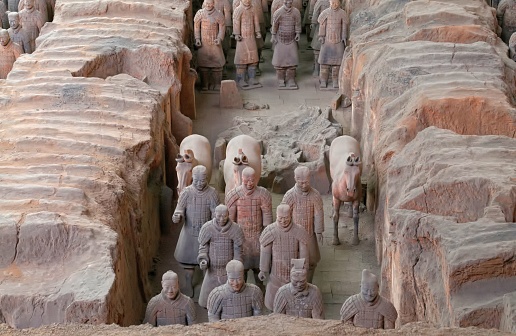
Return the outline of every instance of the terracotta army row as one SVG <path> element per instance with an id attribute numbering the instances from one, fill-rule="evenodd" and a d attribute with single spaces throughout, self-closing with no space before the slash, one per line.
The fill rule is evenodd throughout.
<path id="1" fill-rule="evenodd" d="M 243 90 L 262 86 L 256 79 L 265 35 L 265 15 L 268 9 L 265 0 L 233 0 L 233 9 L 232 22 L 230 18 L 228 5 L 223 2 L 229 0 L 218 0 L 222 4 L 217 7 L 217 0 L 205 0 L 202 7 L 194 16 L 194 32 L 198 66 L 201 79 L 201 91 L 219 91 L 223 68 L 227 61 L 228 48 L 227 35 L 231 29 L 236 42 L 234 62 L 236 69 L 236 82 Z M 321 88 L 327 88 L 329 74 L 331 70 L 333 88 L 338 88 L 338 75 L 348 35 L 347 31 L 349 22 L 348 15 L 340 6 L 340 0 L 319 0 L 315 3 L 311 19 L 311 26 L 317 37 L 311 45 L 314 50 L 314 74 L 318 74 Z M 274 49 L 272 64 L 276 71 L 279 89 L 297 89 L 296 76 L 296 69 L 299 64 L 298 45 L 302 29 L 301 1 L 288 0 L 275 0 L 271 8 L 271 42 Z M 279 6 L 280 1 L 284 4 Z"/>

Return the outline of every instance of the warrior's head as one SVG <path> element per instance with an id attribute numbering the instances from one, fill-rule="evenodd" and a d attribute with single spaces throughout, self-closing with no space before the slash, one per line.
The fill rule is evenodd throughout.
<path id="1" fill-rule="evenodd" d="M 373 302 L 377 297 L 379 293 L 379 286 L 378 281 L 376 276 L 365 268 L 362 272 L 361 287 L 361 294 L 364 300 L 368 302 Z"/>
<path id="2" fill-rule="evenodd" d="M 168 298 L 172 300 L 174 300 L 177 296 L 179 292 L 179 286 L 178 277 L 176 273 L 170 270 L 163 274 L 161 283 L 162 285 L 162 293 Z"/>
<path id="3" fill-rule="evenodd" d="M 300 259 L 292 259 L 291 262 L 293 267 L 292 267 L 290 275 L 291 283 L 292 287 L 298 292 L 301 292 L 307 289 L 308 284 L 307 279 L 307 270 L 305 267 L 305 258 Z"/>
<path id="4" fill-rule="evenodd" d="M 228 279 L 228 283 L 230 287 L 233 292 L 240 292 L 245 283 L 244 278 L 244 266 L 242 262 L 238 260 L 230 260 L 226 266 L 227 277 Z"/>

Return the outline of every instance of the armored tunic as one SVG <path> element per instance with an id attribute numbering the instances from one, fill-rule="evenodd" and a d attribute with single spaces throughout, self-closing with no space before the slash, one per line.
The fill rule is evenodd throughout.
<path id="1" fill-rule="evenodd" d="M 216 0 L 214 4 L 215 9 L 220 12 L 223 16 L 224 18 L 224 22 L 226 27 L 231 27 L 232 25 L 232 8 L 230 3 L 229 0 Z"/>
<path id="2" fill-rule="evenodd" d="M 260 266 L 260 271 L 270 273 L 269 279 L 266 290 L 265 306 L 272 311 L 275 296 L 278 289 L 282 286 L 290 282 L 291 259 L 296 259 L 305 258 L 306 262 L 309 262 L 309 257 L 307 245 L 309 241 L 306 231 L 300 226 L 291 222 L 287 228 L 284 228 L 276 222 L 265 228 L 260 238 L 261 249 Z"/>
<path id="3" fill-rule="evenodd" d="M 15 61 L 23 52 L 22 48 L 11 40 L 6 46 L 0 45 L 0 79 L 6 79 L 7 75 L 11 70 Z"/>
<path id="4" fill-rule="evenodd" d="M 201 227 L 208 221 L 212 219 L 214 215 L 216 206 L 219 204 L 217 191 L 213 187 L 207 186 L 204 190 L 199 191 L 192 185 L 185 187 L 180 194 L 175 212 L 179 212 L 183 214 L 184 220 L 184 224 L 180 233 L 174 255 L 175 259 L 179 262 L 185 264 L 196 265 L 199 247 L 198 238 Z"/>
<path id="5" fill-rule="evenodd" d="M 318 36 L 326 38 L 321 46 L 318 62 L 319 64 L 340 66 L 342 61 L 345 47 L 344 41 L 347 39 L 347 35 L 348 17 L 346 12 L 339 8 L 335 10 L 328 8 L 322 12 L 318 18 L 319 28 Z"/>
<path id="6" fill-rule="evenodd" d="M 298 50 L 298 45 L 295 39 L 296 34 L 301 34 L 301 16 L 299 10 L 293 7 L 288 9 L 283 6 L 274 13 L 271 33 L 276 36 L 277 42 L 274 46 L 274 52 L 272 60 L 272 65 L 275 67 L 293 67 L 299 65 Z"/>
<path id="7" fill-rule="evenodd" d="M 501 37 L 504 42 L 508 42 L 512 33 L 516 32 L 516 0 L 502 0 L 499 4 L 497 8 L 497 16 L 499 25 L 502 27 L 502 32 Z"/>
<path id="8" fill-rule="evenodd" d="M 36 39 L 39 35 L 41 29 L 45 23 L 42 16 L 41 12 L 32 7 L 31 11 L 26 8 L 19 12 L 20 21 L 23 28 L 27 34 L 29 38 L 29 42 L 31 46 L 32 51 L 34 51 L 36 47 L 35 42 Z"/>
<path id="9" fill-rule="evenodd" d="M 260 264 L 260 246 L 259 239 L 264 227 L 268 225 L 272 222 L 272 200 L 271 195 L 265 188 L 258 186 L 250 192 L 245 189 L 245 186 L 240 185 L 227 193 L 225 202 L 229 210 L 230 219 L 238 224 L 243 229 L 244 237 L 243 263 L 246 270 L 251 269 L 258 269 Z"/>
<path id="10" fill-rule="evenodd" d="M 228 283 L 214 289 L 210 294 L 208 298 L 208 317 L 210 323 L 222 319 L 242 318 L 243 317 L 257 316 L 261 315 L 263 308 L 263 294 L 259 288 L 256 285 L 245 283 L 240 291 L 241 292 L 234 292 Z"/>
<path id="11" fill-rule="evenodd" d="M 30 38 L 26 32 L 26 30 L 20 25 L 17 29 L 9 28 L 8 31 L 11 41 L 17 44 L 21 47 L 23 53 L 31 53 L 35 50 L 33 50 L 30 42 Z"/>
<path id="12" fill-rule="evenodd" d="M 299 292 L 293 287 L 291 283 L 288 283 L 278 289 L 274 302 L 274 307 L 273 312 L 298 317 L 309 318 L 324 319 L 324 307 L 321 293 L 317 286 L 308 283 L 305 291 Z"/>
<path id="13" fill-rule="evenodd" d="M 171 300 L 161 293 L 152 298 L 149 302 L 146 311 L 144 323 L 149 323 L 154 326 L 162 326 L 175 324 L 190 325 L 196 323 L 196 316 L 195 307 L 192 299 L 179 292 L 175 300 Z"/>
<path id="14" fill-rule="evenodd" d="M 222 68 L 225 63 L 225 59 L 222 48 L 222 43 L 224 39 L 225 31 L 225 20 L 223 14 L 214 8 L 210 12 L 206 9 L 200 9 L 196 14 L 194 18 L 194 33 L 195 39 L 200 39 L 202 45 L 197 51 L 197 59 L 199 67 L 216 68 Z M 220 42 L 217 46 L 214 41 L 218 38 Z"/>
<path id="15" fill-rule="evenodd" d="M 234 64 L 238 65 L 251 64 L 255 64 L 259 62 L 258 53 L 258 48 L 255 34 L 260 32 L 259 18 L 256 10 L 251 6 L 247 7 L 242 4 L 234 10 L 233 17 L 233 31 L 234 35 L 241 35 L 242 40 L 236 42 L 236 49 L 235 53 Z"/>
<path id="16" fill-rule="evenodd" d="M 329 8 L 329 0 L 318 0 L 316 1 L 312 16 L 311 21 L 314 27 L 312 33 L 311 33 L 314 38 L 312 40 L 311 45 L 312 49 L 316 50 L 320 50 L 321 48 L 321 44 L 318 39 L 319 35 L 319 26 L 318 19 L 320 14 L 325 10 Z"/>
<path id="17" fill-rule="evenodd" d="M 208 269 L 206 270 L 199 298 L 199 306 L 206 307 L 208 297 L 211 291 L 216 287 L 223 284 L 227 281 L 226 266 L 228 262 L 234 259 L 242 261 L 242 245 L 244 241 L 244 236 L 241 228 L 230 221 L 223 227 L 219 226 L 214 219 L 204 225 L 201 229 L 199 236 L 199 252 L 198 261 L 204 260 L 208 260 Z"/>
<path id="18" fill-rule="evenodd" d="M 385 320 L 391 321 L 389 322 L 393 326 L 397 318 L 397 312 L 394 306 L 388 301 L 383 298 L 379 295 L 373 303 L 369 303 L 363 299 L 361 294 L 355 294 L 347 299 L 344 303 L 340 311 L 341 319 L 344 323 L 351 323 L 357 327 L 380 329 L 385 329 Z"/>
<path id="19" fill-rule="evenodd" d="M 252 0 L 252 6 L 256 12 L 257 13 L 260 27 L 260 31 L 263 37 L 266 33 L 265 18 L 265 13 L 268 12 L 268 5 L 266 0 Z M 240 5 L 241 1 L 239 0 L 234 0 L 233 3 L 233 11 Z M 262 45 L 258 44 L 258 48 L 262 48 L 263 46 L 263 39 L 261 44 Z"/>
<path id="20" fill-rule="evenodd" d="M 303 227 L 310 238 L 308 244 L 310 265 L 316 265 L 320 260 L 320 252 L 319 247 L 315 233 L 324 233 L 324 222 L 323 201 L 318 191 L 312 188 L 306 193 L 302 191 L 296 186 L 295 186 L 286 192 L 282 201 L 290 206 L 293 222 Z"/>
<path id="21" fill-rule="evenodd" d="M 273 25 L 274 21 L 274 15 L 276 11 L 282 7 L 283 7 L 284 1 L 285 0 L 273 0 L 271 7 L 271 25 Z M 293 8 L 296 8 L 301 13 L 303 9 L 302 0 L 293 0 L 293 5 L 292 3 Z"/>

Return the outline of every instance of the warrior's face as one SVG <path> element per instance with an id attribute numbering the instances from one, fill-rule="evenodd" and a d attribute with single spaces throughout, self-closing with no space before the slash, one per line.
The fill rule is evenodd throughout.
<path id="1" fill-rule="evenodd" d="M 361 294 L 364 299 L 368 302 L 373 302 L 376 298 L 378 296 L 379 288 L 378 284 L 374 281 L 362 281 L 361 286 Z"/>
<path id="2" fill-rule="evenodd" d="M 19 16 L 16 12 L 16 14 L 12 13 L 14 14 L 8 16 L 9 23 L 10 27 L 14 29 L 18 28 L 20 21 Z"/>
<path id="3" fill-rule="evenodd" d="M 211 11 L 214 7 L 214 0 L 205 0 L 204 3 L 204 8 L 209 11 Z"/>
<path id="4" fill-rule="evenodd" d="M 0 43 L 2 46 L 6 46 L 9 42 L 10 41 L 10 37 L 7 30 L 0 30 Z"/>
<path id="5" fill-rule="evenodd" d="M 306 272 L 292 272 L 291 275 L 291 283 L 293 287 L 298 291 L 296 292 L 301 292 L 305 290 L 307 286 L 307 276 Z"/>
<path id="6" fill-rule="evenodd" d="M 224 207 L 220 206 L 216 208 L 215 213 L 215 219 L 218 225 L 220 226 L 224 226 L 226 225 L 228 221 L 229 215 L 227 207 Z"/>
<path id="7" fill-rule="evenodd" d="M 242 0 L 242 4 L 247 7 L 251 6 L 251 0 Z"/>
<path id="8" fill-rule="evenodd" d="M 25 0 L 25 5 L 28 10 L 29 8 L 29 10 L 33 8 L 34 6 L 35 1 L 33 0 Z"/>
<path id="9" fill-rule="evenodd" d="M 286 208 L 280 206 L 280 207 L 277 208 L 277 221 L 280 226 L 284 228 L 287 228 L 290 224 L 291 221 L 290 210 L 288 207 L 284 207 Z"/>
<path id="10" fill-rule="evenodd" d="M 194 173 L 193 176 L 193 180 L 192 184 L 196 190 L 201 191 L 207 186 L 207 178 L 205 173 Z"/>
<path id="11" fill-rule="evenodd" d="M 243 184 L 245 189 L 249 190 L 253 190 L 255 187 L 255 180 L 254 173 L 250 173 L 246 171 L 242 173 L 242 184 Z"/>
<path id="12" fill-rule="evenodd" d="M 177 296 L 179 292 L 179 286 L 178 281 L 177 279 L 173 280 L 167 280 L 169 279 L 162 281 L 162 293 L 168 298 L 172 300 L 174 300 Z"/>
<path id="13" fill-rule="evenodd" d="M 244 281 L 244 277 L 243 273 L 238 273 L 240 274 L 228 274 L 228 281 L 229 285 L 234 292 L 239 292 L 242 288 L 245 282 Z"/>
<path id="14" fill-rule="evenodd" d="M 330 0 L 330 5 L 331 9 L 336 10 L 340 5 L 340 1 L 338 0 Z"/>
<path id="15" fill-rule="evenodd" d="M 310 183 L 309 176 L 305 174 L 297 174 L 295 177 L 296 186 L 302 191 L 304 192 L 308 192 L 310 189 Z"/>
<path id="16" fill-rule="evenodd" d="M 288 9 L 292 8 L 293 0 L 284 0 L 284 6 Z"/>

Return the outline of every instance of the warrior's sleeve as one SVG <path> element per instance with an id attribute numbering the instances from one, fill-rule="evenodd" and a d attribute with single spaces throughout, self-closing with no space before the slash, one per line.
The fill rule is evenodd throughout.
<path id="1" fill-rule="evenodd" d="M 254 285 L 253 286 L 252 300 L 253 316 L 258 316 L 262 315 L 263 308 L 264 304 L 263 299 L 263 294 L 261 290 L 258 286 Z"/>
<path id="2" fill-rule="evenodd" d="M 230 220 L 236 223 L 237 223 L 237 202 L 239 198 L 238 192 L 237 191 L 238 187 L 229 191 L 226 195 L 225 199 L 225 203 L 227 207 L 229 212 L 229 216 Z M 235 34 L 239 34 L 237 33 L 235 32 Z"/>
<path id="3" fill-rule="evenodd" d="M 308 14 L 308 18 L 310 22 L 312 22 L 313 14 L 314 14 L 314 10 L 316 2 L 315 0 L 311 0 L 309 1 Z"/>
<path id="4" fill-rule="evenodd" d="M 183 215 L 184 215 L 186 207 L 187 207 L 189 195 L 189 188 L 187 187 L 180 193 L 176 207 L 176 208 L 174 211 L 174 213 L 180 213 Z"/>
<path id="5" fill-rule="evenodd" d="M 315 292 L 315 294 L 313 298 L 314 300 L 312 311 L 312 318 L 319 319 L 323 319 L 325 318 L 324 313 L 324 306 L 321 292 L 317 286 L 313 285 L 314 286 L 311 286 Z"/>
<path id="6" fill-rule="evenodd" d="M 212 217 L 213 218 L 215 218 L 215 209 L 219 204 L 218 194 L 216 190 L 212 187 L 208 187 L 210 188 L 209 199 L 210 209 Z"/>
<path id="7" fill-rule="evenodd" d="M 286 307 L 288 302 L 286 298 L 286 291 L 289 290 L 289 284 L 286 284 L 279 288 L 276 294 L 274 301 L 273 308 L 273 312 L 276 313 L 282 314 L 286 314 Z"/>
<path id="8" fill-rule="evenodd" d="M 270 273 L 271 268 L 272 248 L 272 243 L 274 240 L 273 229 L 273 225 L 266 227 L 262 233 L 260 237 L 260 271 Z"/>
<path id="9" fill-rule="evenodd" d="M 233 31 L 234 35 L 241 35 L 241 20 L 242 8 L 241 6 L 237 6 L 234 10 L 233 15 Z"/>
<path id="10" fill-rule="evenodd" d="M 23 52 L 23 46 L 22 48 L 19 44 L 12 42 L 13 49 L 15 58 L 16 60 Z"/>
<path id="11" fill-rule="evenodd" d="M 293 204 L 295 203 L 293 195 L 293 189 L 289 189 L 285 194 L 281 202 L 282 203 L 288 204 L 291 210 L 291 214 L 293 210 Z"/>
<path id="12" fill-rule="evenodd" d="M 262 222 L 264 227 L 267 226 L 272 223 L 272 198 L 270 192 L 268 191 L 264 188 L 262 188 L 261 191 L 261 204 L 262 218 Z"/>
<path id="13" fill-rule="evenodd" d="M 353 324 L 353 319 L 355 315 L 359 312 L 355 303 L 355 300 L 357 300 L 357 295 L 352 295 L 354 296 L 349 297 L 343 304 L 340 311 L 341 319 L 344 323 Z"/>
<path id="14" fill-rule="evenodd" d="M 348 35 L 347 30 L 348 32 L 348 23 L 347 12 L 343 10 L 341 10 L 342 16 L 342 31 L 341 40 L 345 41 L 346 40 L 347 40 Z"/>
<path id="15" fill-rule="evenodd" d="M 306 243 L 302 241 L 299 241 L 299 257 L 300 259 L 305 258 L 305 267 L 309 268 L 308 267 L 309 263 L 309 251 L 308 247 Z"/>
<path id="16" fill-rule="evenodd" d="M 234 247 L 233 255 L 233 259 L 240 260 L 238 261 L 243 261 L 243 253 L 244 235 L 242 229 L 237 225 L 233 223 L 232 226 L 233 231 L 234 229 L 233 240 L 233 249 Z"/>
<path id="17" fill-rule="evenodd" d="M 317 1 L 315 6 L 314 9 L 311 19 L 311 23 L 315 25 L 316 24 L 318 24 L 318 18 L 320 14 L 320 10 L 321 8 L 320 3 L 322 2 L 318 1 Z"/>
<path id="18" fill-rule="evenodd" d="M 267 13 L 268 11 L 268 1 L 266 0 L 261 0 L 262 11 L 263 13 Z"/>
<path id="19" fill-rule="evenodd" d="M 192 325 L 196 323 L 197 323 L 197 317 L 194 303 L 192 299 L 186 296 L 187 302 L 185 309 L 186 307 L 186 315 L 187 321 L 186 321 L 188 326 Z"/>
<path id="20" fill-rule="evenodd" d="M 213 322 L 218 321 L 221 319 L 222 310 L 224 285 L 217 287 L 211 291 L 208 297 L 207 304 L 208 316 L 209 322 Z"/>
<path id="21" fill-rule="evenodd" d="M 224 20 L 225 26 L 231 26 L 232 24 L 232 17 L 231 19 L 232 13 L 232 8 L 230 3 L 229 0 L 224 0 Z"/>
<path id="22" fill-rule="evenodd" d="M 380 297 L 381 302 L 378 308 L 380 314 L 384 316 L 384 329 L 394 329 L 395 327 L 395 322 L 398 316 L 397 312 L 394 306 L 391 302 L 387 300 L 382 297 Z"/>
<path id="23" fill-rule="evenodd" d="M 197 39 L 201 39 L 201 25 L 203 9 L 202 9 L 198 11 L 197 12 L 194 17 L 194 38 Z"/>
<path id="24" fill-rule="evenodd" d="M 225 21 L 226 21 L 225 17 L 221 14 L 222 15 L 219 15 L 218 23 L 219 29 L 217 38 L 218 37 L 221 42 L 224 38 L 225 34 L 225 29 L 226 25 Z M 226 11 L 226 8 L 224 8 L 224 11 Z M 226 5 L 227 1 L 227 0 L 225 2 Z M 229 15 L 230 18 L 230 12 L 228 15 Z M 224 6 L 226 6 L 225 4 Z"/>
<path id="25" fill-rule="evenodd" d="M 319 36 L 321 37 L 325 37 L 326 35 L 326 30 L 327 20 L 329 13 L 328 9 L 324 10 L 318 17 L 319 29 Z"/>
<path id="26" fill-rule="evenodd" d="M 278 10 L 277 9 L 274 13 L 272 21 L 271 34 L 276 34 L 278 30 L 279 26 L 280 16 L 281 18 L 282 11 Z"/>
<path id="27" fill-rule="evenodd" d="M 160 293 L 158 295 L 152 298 L 149 302 L 146 309 L 145 317 L 143 323 L 148 323 L 156 327 L 157 325 L 157 319 L 156 315 L 157 315 L 159 301 L 160 301 L 159 297 Z"/>
<path id="28" fill-rule="evenodd" d="M 301 19 L 301 15 L 298 9 L 297 8 L 293 8 L 294 12 L 295 20 L 295 32 L 299 34 L 301 34 L 302 30 L 301 24 L 302 20 Z"/>
<path id="29" fill-rule="evenodd" d="M 272 2 L 271 9 L 271 25 L 273 24 L 274 20 L 274 15 L 280 7 L 280 1 L 276 0 L 275 0 Z"/>
<path id="30" fill-rule="evenodd" d="M 253 10 L 254 25 L 254 29 L 255 33 L 260 33 L 260 24 L 258 14 L 259 13 L 255 10 Z"/>
<path id="31" fill-rule="evenodd" d="M 314 194 L 313 198 L 314 206 L 314 229 L 315 233 L 323 233 L 324 231 L 324 217 L 323 202 L 321 197 L 318 191 L 314 189 L 313 190 Z"/>
<path id="32" fill-rule="evenodd" d="M 201 260 L 205 260 L 209 263 L 209 242 L 211 238 L 211 225 L 209 225 L 210 221 L 209 221 L 202 226 L 198 236 L 199 246 L 199 247 L 197 260 L 200 264 Z"/>

